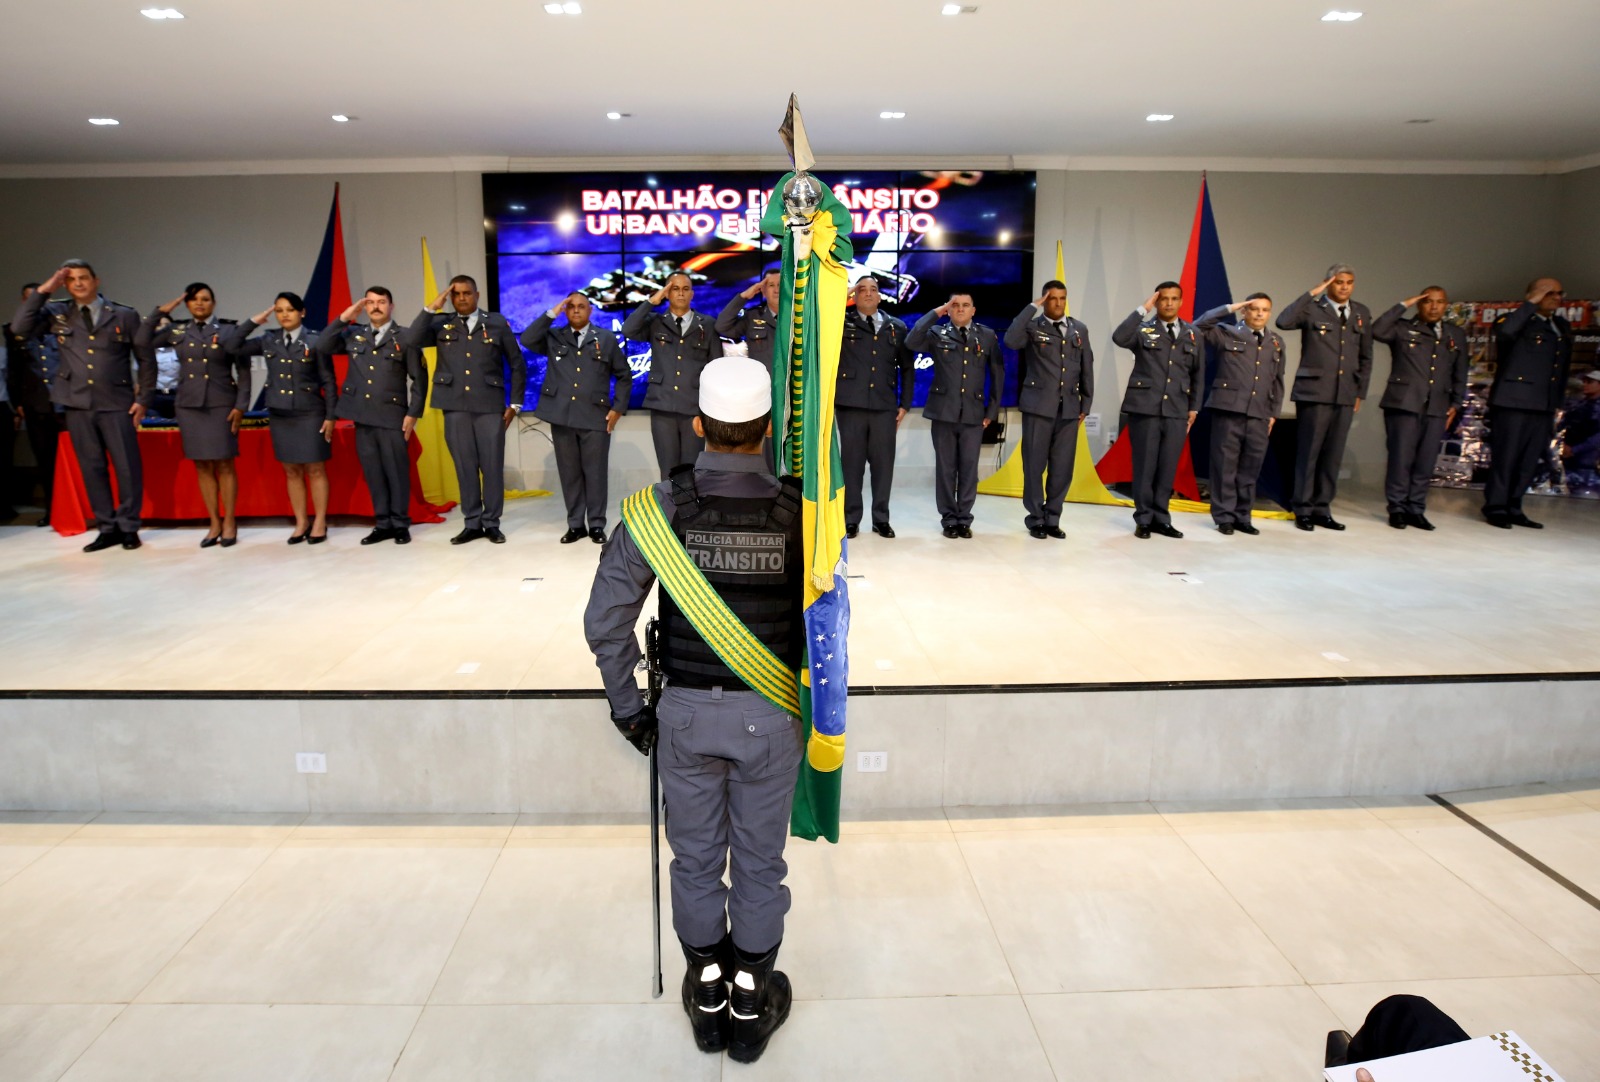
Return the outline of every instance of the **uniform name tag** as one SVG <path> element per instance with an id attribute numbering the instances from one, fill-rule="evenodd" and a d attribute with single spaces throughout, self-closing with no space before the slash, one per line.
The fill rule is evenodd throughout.
<path id="1" fill-rule="evenodd" d="M 785 535 L 742 531 L 708 531 L 688 530 L 685 534 L 685 548 L 698 570 L 740 574 L 780 574 L 784 572 L 786 540 Z"/>

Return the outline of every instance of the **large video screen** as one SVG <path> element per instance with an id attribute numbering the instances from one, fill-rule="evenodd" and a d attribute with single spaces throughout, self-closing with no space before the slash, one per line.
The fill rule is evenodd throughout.
<path id="1" fill-rule="evenodd" d="M 483 176 L 489 280 L 485 286 L 489 304 L 506 315 L 518 331 L 577 289 L 591 297 L 597 324 L 618 332 L 626 315 L 681 269 L 694 281 L 693 308 L 714 321 L 726 303 L 781 260 L 777 240 L 760 232 L 758 223 L 779 173 L 726 171 L 563 174 L 487 174 Z M 851 283 L 871 275 L 879 282 L 884 309 L 912 324 L 958 289 L 973 294 L 979 320 L 1002 332 L 1019 309 L 1036 295 L 1028 279 L 1033 243 L 1035 178 L 1032 172 L 922 171 L 819 171 L 852 213 L 855 260 L 850 269 Z M 649 355 L 643 343 L 623 344 L 634 374 L 632 405 L 643 400 Z M 529 355 L 528 408 L 536 403 L 545 372 L 545 357 Z M 931 381 L 931 359 L 918 356 L 915 405 L 922 406 Z M 1016 357 L 1008 350 L 1004 403 L 1016 402 Z"/>

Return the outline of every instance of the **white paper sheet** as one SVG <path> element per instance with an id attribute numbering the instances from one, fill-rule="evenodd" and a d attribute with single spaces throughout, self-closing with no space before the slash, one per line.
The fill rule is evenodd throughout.
<path id="1" fill-rule="evenodd" d="M 1513 1031 L 1506 1032 L 1438 1048 L 1324 1070 L 1325 1082 L 1354 1082 L 1358 1068 L 1367 1068 L 1375 1082 L 1562 1082 L 1561 1078 Z"/>

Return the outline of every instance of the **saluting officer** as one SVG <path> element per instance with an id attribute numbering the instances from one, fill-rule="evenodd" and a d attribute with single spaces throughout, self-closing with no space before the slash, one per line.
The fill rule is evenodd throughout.
<path id="1" fill-rule="evenodd" d="M 455 463 L 465 526 L 450 542 L 460 545 L 484 537 L 497 544 L 506 542 L 500 524 L 504 503 L 505 432 L 522 408 L 526 378 L 526 363 L 516 337 L 504 316 L 478 309 L 479 294 L 474 278 L 457 274 L 432 305 L 424 309 L 401 335 L 402 344 L 414 349 L 437 346 L 431 405 L 444 412 L 445 443 Z M 453 312 L 441 312 L 447 301 L 453 306 Z"/>
<path id="2" fill-rule="evenodd" d="M 238 430 L 249 403 L 251 388 L 249 361 L 228 351 L 225 340 L 237 322 L 215 318 L 215 292 L 204 282 L 191 283 L 179 297 L 154 309 L 139 328 L 142 341 L 150 348 L 172 348 L 179 362 L 173 403 L 184 456 L 194 462 L 199 490 L 210 521 L 208 532 L 199 547 L 231 547 L 237 543 L 236 510 L 238 483 L 235 461 L 239 454 Z M 185 303 L 193 319 L 186 321 L 169 321 L 177 305 Z"/>
<path id="3" fill-rule="evenodd" d="M 346 354 L 349 360 L 335 415 L 354 422 L 356 451 L 374 508 L 375 528 L 360 541 L 364 546 L 392 539 L 397 544 L 409 544 L 411 486 L 408 442 L 425 407 L 427 375 L 420 349 L 403 344 L 393 320 L 393 293 L 384 286 L 371 287 L 319 335 L 317 346 L 325 355 Z M 350 322 L 364 311 L 369 321 L 364 325 Z"/>
<path id="4" fill-rule="evenodd" d="M 1332 517 L 1331 510 L 1349 429 L 1367 394 L 1372 358 L 1372 319 L 1368 307 L 1351 299 L 1355 277 L 1352 267 L 1337 263 L 1329 268 L 1325 280 L 1289 304 L 1275 322 L 1280 330 L 1301 330 L 1301 353 L 1291 395 L 1297 406 L 1297 448 L 1292 505 L 1296 528 L 1309 531 L 1316 527 L 1338 531 L 1346 528 Z"/>
<path id="5" fill-rule="evenodd" d="M 1386 496 L 1389 526 L 1400 529 L 1410 526 L 1430 531 L 1436 527 L 1425 517 L 1426 501 L 1444 433 L 1453 422 L 1465 397 L 1469 349 L 1464 329 L 1443 320 L 1449 300 L 1442 287 L 1429 286 L 1418 295 L 1397 304 L 1374 320 L 1372 337 L 1388 345 L 1392 360 L 1390 378 L 1379 404 L 1384 413 L 1387 442 Z M 1418 313 L 1414 319 L 1403 319 L 1404 312 L 1415 304 Z"/>
<path id="6" fill-rule="evenodd" d="M 856 538 L 863 513 L 865 473 L 870 465 L 872 480 L 871 529 L 881 537 L 894 538 L 889 509 L 894 467 L 896 431 L 911 407 L 915 385 L 914 355 L 907 345 L 908 329 L 903 321 L 880 310 L 881 294 L 876 280 L 867 275 L 852 288 L 854 312 L 847 311 L 844 321 L 835 402 L 845 488 L 845 516 L 847 536 Z"/>
<path id="7" fill-rule="evenodd" d="M 51 385 L 60 369 L 55 336 L 37 333 L 27 338 L 18 337 L 9 323 L 5 329 L 9 360 L 7 378 L 11 403 L 19 411 L 37 469 L 43 513 L 34 525 L 40 527 L 49 526 L 58 438 L 63 426 L 61 407 L 51 400 Z M 26 300 L 39 283 L 29 283 L 22 287 L 19 299 Z"/>
<path id="8" fill-rule="evenodd" d="M 723 356 L 722 342 L 709 318 L 690 309 L 694 288 L 688 275 L 679 271 L 668 277 L 666 284 L 626 318 L 621 331 L 627 339 L 648 344 L 651 355 L 648 384 L 643 406 L 651 411 L 651 435 L 661 475 L 664 480 L 677 465 L 694 461 L 704 443 L 693 426 L 701 371 L 710 360 Z M 665 314 L 653 311 L 665 299 L 670 307 Z"/>
<path id="9" fill-rule="evenodd" d="M 908 347 L 932 354 L 935 372 L 923 413 L 931 422 L 935 460 L 936 501 L 945 538 L 970 538 L 976 494 L 978 462 L 983 431 L 999 413 L 1004 377 L 1004 364 L 998 337 L 993 330 L 974 321 L 975 305 L 971 294 L 957 291 L 944 304 L 922 316 L 907 335 Z M 936 321 L 947 314 L 950 322 L 936 325 Z"/>
<path id="10" fill-rule="evenodd" d="M 24 340 L 46 333 L 55 337 L 60 365 L 51 389 L 52 399 L 65 408 L 65 419 L 99 533 L 83 550 L 98 551 L 119 544 L 126 549 L 137 549 L 142 544 L 138 536 L 142 498 L 142 465 L 136 432 L 155 387 L 156 365 L 152 348 L 135 343 L 142 320 L 133 308 L 110 301 L 100 294 L 98 276 L 86 261 L 75 259 L 67 261 L 21 303 L 11 323 L 13 334 Z M 50 294 L 65 284 L 71 300 L 49 303 Z M 116 472 L 117 496 L 114 501 L 109 474 Z"/>
<path id="11" fill-rule="evenodd" d="M 309 329 L 304 326 L 305 302 L 297 293 L 279 292 L 273 306 L 234 328 L 227 345 L 230 351 L 242 356 L 262 355 L 266 365 L 265 403 L 269 413 L 269 429 L 275 456 L 283 469 L 296 528 L 286 543 L 317 545 L 327 540 L 326 519 L 330 487 L 325 465 L 331 456 L 335 409 L 335 378 L 331 357 L 318 348 Z M 279 328 L 248 337 L 271 316 L 278 322 Z M 306 513 L 309 489 L 311 517 Z"/>
<path id="12" fill-rule="evenodd" d="M 753 1063 L 789 1013 L 792 994 L 787 976 L 774 968 L 790 903 L 783 856 L 802 745 L 801 720 L 752 689 L 743 674 L 758 655 L 793 671 L 803 646 L 800 492 L 797 478 L 780 482 L 761 463 L 760 443 L 771 427 L 772 381 L 764 366 L 746 358 L 726 357 L 705 366 L 694 424 L 708 445 L 693 464 L 624 502 L 623 521 L 602 552 L 584 620 L 585 634 L 601 672 L 613 722 L 644 755 L 657 743 L 669 847 L 672 920 L 687 962 L 681 997 L 699 1049 Z M 639 612 L 658 577 L 665 688 L 655 709 L 642 700 L 633 675 L 641 652 L 634 632 Z M 723 603 L 720 613 L 694 600 L 707 594 Z M 707 639 L 735 646 L 721 654 Z"/>
<path id="13" fill-rule="evenodd" d="M 781 271 L 769 268 L 756 283 L 730 299 L 715 321 L 715 330 L 721 336 L 732 341 L 746 342 L 749 357 L 762 363 L 770 372 L 773 366 L 777 332 L 778 308 L 781 290 Z M 743 305 L 758 295 L 763 298 L 763 304 L 748 308 Z"/>
<path id="14" fill-rule="evenodd" d="M 1251 521 L 1256 485 L 1284 394 L 1285 347 L 1282 337 L 1267 327 L 1273 302 L 1267 294 L 1256 292 L 1241 301 L 1210 310 L 1195 320 L 1195 328 L 1217 349 L 1217 365 L 1205 404 L 1210 413 L 1211 514 L 1220 534 L 1258 535 L 1260 531 Z M 1230 314 L 1243 318 L 1243 325 L 1224 321 Z"/>
<path id="15" fill-rule="evenodd" d="M 1093 395 L 1093 354 L 1086 325 L 1067 315 L 1067 286 L 1057 279 L 1045 283 L 1040 297 L 1020 312 L 1006 332 L 1004 344 L 1020 353 L 1019 407 L 1022 412 L 1021 450 L 1024 476 L 1023 493 L 1026 526 L 1032 538 L 1066 538 L 1059 524 L 1061 510 L 1074 473 L 1079 425 L 1090 409 Z"/>
<path id="16" fill-rule="evenodd" d="M 1553 437 L 1554 415 L 1563 402 L 1569 377 L 1572 336 L 1570 323 L 1558 313 L 1565 294 L 1558 279 L 1539 278 L 1529 284 L 1524 305 L 1495 322 L 1496 375 L 1488 397 L 1489 414 L 1490 474 L 1485 489 L 1483 515 L 1491 525 L 1501 528 L 1516 526 L 1543 528 L 1522 512 L 1522 500 Z"/>
<path id="17" fill-rule="evenodd" d="M 632 385 L 632 372 L 613 332 L 591 325 L 592 305 L 586 294 L 575 292 L 530 324 L 521 335 L 521 344 L 531 352 L 547 354 L 546 373 L 534 414 L 549 425 L 567 516 L 567 531 L 559 541 L 570 545 L 587 535 L 597 545 L 605 540 L 610 442 L 614 426 L 627 411 Z M 553 320 L 565 313 L 567 325 L 553 328 Z"/>
<path id="18" fill-rule="evenodd" d="M 1184 291 L 1176 281 L 1160 282 L 1149 299 L 1122 322 L 1113 333 L 1113 343 L 1132 352 L 1135 360 L 1120 407 L 1127 415 L 1132 457 L 1136 537 L 1147 538 L 1153 533 L 1180 539 L 1183 534 L 1172 525 L 1168 508 L 1179 460 L 1202 402 L 1205 356 L 1198 331 L 1180 317 Z"/>

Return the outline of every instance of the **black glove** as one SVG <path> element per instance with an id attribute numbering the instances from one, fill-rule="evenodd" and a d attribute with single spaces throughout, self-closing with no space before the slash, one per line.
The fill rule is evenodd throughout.
<path id="1" fill-rule="evenodd" d="M 622 718 L 612 714 L 612 719 L 619 732 L 643 755 L 648 756 L 654 747 L 657 736 L 657 722 L 653 706 L 645 705 L 636 713 Z"/>

